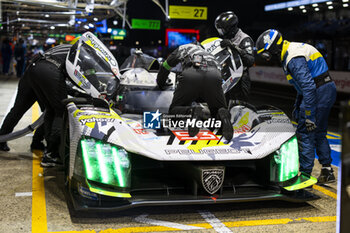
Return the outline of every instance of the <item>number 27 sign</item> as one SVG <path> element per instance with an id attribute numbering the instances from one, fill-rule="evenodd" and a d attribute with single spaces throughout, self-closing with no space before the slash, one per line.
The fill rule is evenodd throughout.
<path id="1" fill-rule="evenodd" d="M 186 6 L 170 5 L 169 8 L 169 17 L 172 19 L 183 19 L 202 20 L 207 20 L 207 7 L 197 6 Z"/>

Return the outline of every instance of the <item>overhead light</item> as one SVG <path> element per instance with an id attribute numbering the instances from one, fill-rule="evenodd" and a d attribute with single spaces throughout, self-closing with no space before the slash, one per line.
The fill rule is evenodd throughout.
<path id="1" fill-rule="evenodd" d="M 349 2 L 349 0 L 342 0 L 342 2 Z"/>
<path id="2" fill-rule="evenodd" d="M 85 30 L 86 29 L 89 29 L 89 26 L 88 25 L 84 25 Z"/>
<path id="3" fill-rule="evenodd" d="M 77 21 L 78 25 L 79 24 L 83 23 L 81 21 Z"/>
<path id="4" fill-rule="evenodd" d="M 117 19 L 116 21 L 115 19 L 113 22 L 113 25 L 117 25 L 118 23 Z"/>
<path id="5" fill-rule="evenodd" d="M 136 41 L 135 44 L 138 45 L 139 45 L 139 41 Z"/>
<path id="6" fill-rule="evenodd" d="M 91 23 L 90 23 L 87 25 L 91 28 L 93 28 L 95 26 Z"/>
<path id="7" fill-rule="evenodd" d="M 328 6 L 328 9 L 333 9 L 333 6 Z"/>
<path id="8" fill-rule="evenodd" d="M 319 5 L 317 4 L 312 4 L 313 7 L 317 7 Z"/>
<path id="9" fill-rule="evenodd" d="M 319 11 L 319 8 L 316 8 L 313 10 L 318 11 Z"/>
<path id="10" fill-rule="evenodd" d="M 307 12 L 306 9 L 303 9 L 302 12 L 305 13 Z"/>
<path id="11" fill-rule="evenodd" d="M 158 44 L 161 44 L 162 42 L 162 40 L 158 40 Z"/>
<path id="12" fill-rule="evenodd" d="M 94 21 L 98 21 L 98 18 L 94 17 L 96 18 L 93 18 Z"/>
<path id="13" fill-rule="evenodd" d="M 49 14 L 45 14 L 45 17 L 48 18 L 51 16 Z"/>
<path id="14" fill-rule="evenodd" d="M 288 11 L 292 11 L 293 9 L 294 8 L 290 7 L 289 6 Z"/>
<path id="15" fill-rule="evenodd" d="M 348 7 L 350 5 L 346 3 L 342 5 L 344 6 L 342 7 Z"/>
<path id="16" fill-rule="evenodd" d="M 109 33 L 113 32 L 112 31 L 112 28 L 108 28 L 107 31 Z"/>
<path id="17" fill-rule="evenodd" d="M 301 9 L 305 9 L 305 6 L 303 5 L 298 7 Z"/>
<path id="18" fill-rule="evenodd" d="M 50 29 L 53 29 L 51 30 L 55 29 L 55 26 L 51 26 Z"/>
<path id="19" fill-rule="evenodd" d="M 330 1 L 326 2 L 327 5 L 331 5 L 332 3 L 332 1 Z"/>

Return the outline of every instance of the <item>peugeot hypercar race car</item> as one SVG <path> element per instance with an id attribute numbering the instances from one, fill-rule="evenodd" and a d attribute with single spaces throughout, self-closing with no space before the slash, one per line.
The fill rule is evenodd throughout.
<path id="1" fill-rule="evenodd" d="M 270 106 L 255 107 L 245 103 L 230 106 L 231 120 L 235 133 L 231 141 L 227 141 L 221 134 L 220 127 L 215 127 L 216 121 L 204 121 L 202 129 L 195 137 L 190 137 L 185 127 L 178 127 L 185 125 L 189 118 L 182 123 L 166 114 L 171 102 L 176 81 L 174 73 L 168 80 L 170 88 L 162 92 L 157 88 L 156 76 L 159 64 L 157 60 L 143 54 L 133 54 L 121 67 L 122 74 L 115 107 L 110 106 L 106 101 L 99 99 L 74 98 L 67 100 L 67 110 L 64 119 L 65 126 L 62 134 L 61 155 L 65 168 L 65 175 L 73 205 L 76 210 L 120 210 L 132 207 L 151 205 L 200 204 L 236 202 L 274 199 L 290 201 L 305 201 L 315 197 L 306 195 L 302 189 L 316 183 L 316 179 L 305 174 L 299 174 L 298 147 L 294 128 L 286 114 L 280 110 Z"/>

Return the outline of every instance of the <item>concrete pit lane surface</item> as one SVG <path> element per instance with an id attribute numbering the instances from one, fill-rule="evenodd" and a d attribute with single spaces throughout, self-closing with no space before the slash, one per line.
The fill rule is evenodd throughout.
<path id="1" fill-rule="evenodd" d="M 63 170 L 59 168 L 44 169 L 40 168 L 40 158 L 43 152 L 37 151 L 33 154 L 29 150 L 32 134 L 9 142 L 11 152 L 0 152 L 0 180 L 1 184 L 0 195 L 0 233 L 26 233 L 30 232 L 37 233 L 57 232 L 104 233 L 137 232 L 239 232 L 336 232 L 337 183 L 325 186 L 314 185 L 313 193 L 319 195 L 320 199 L 303 203 L 291 203 L 280 201 L 254 202 L 212 205 L 141 207 L 115 213 L 92 213 L 81 215 L 77 215 L 69 210 L 66 200 L 63 181 Z M 11 101 L 15 95 L 18 79 L 12 78 L 0 78 L 0 121 L 12 105 Z M 39 116 L 39 109 L 36 104 L 22 119 L 16 129 L 22 129 Z M 318 177 L 321 166 L 315 160 L 315 166 L 313 176 Z M 334 166 L 336 176 L 339 169 Z"/>

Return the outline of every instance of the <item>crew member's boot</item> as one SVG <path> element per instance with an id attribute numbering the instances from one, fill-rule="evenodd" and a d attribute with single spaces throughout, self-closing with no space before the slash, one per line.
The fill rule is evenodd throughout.
<path id="1" fill-rule="evenodd" d="M 232 137 L 233 139 L 234 130 L 233 132 L 233 127 L 230 120 L 230 114 L 228 110 L 229 109 L 224 108 L 220 108 L 218 111 L 218 115 L 222 123 L 221 129 L 222 127 L 222 133 L 226 140 L 231 141 Z"/>
<path id="2" fill-rule="evenodd" d="M 323 165 L 320 176 L 318 178 L 318 184 L 323 184 L 332 183 L 336 181 L 335 178 L 333 170 L 331 166 L 329 165 Z"/>
<path id="3" fill-rule="evenodd" d="M 203 114 L 202 113 L 202 109 L 203 111 L 202 107 L 198 106 L 196 106 L 191 109 L 192 120 L 193 119 L 195 119 L 195 125 L 193 127 L 189 127 L 188 130 L 188 132 L 190 137 L 195 137 L 198 133 L 200 129 L 197 126 L 196 128 L 196 124 L 197 120 L 201 119 Z"/>
<path id="4" fill-rule="evenodd" d="M 52 167 L 56 167 L 54 166 L 62 164 L 58 156 L 50 152 L 46 151 L 45 151 L 43 155 L 41 163 L 40 162 L 41 167 L 45 167 L 47 168 Z"/>
<path id="5" fill-rule="evenodd" d="M 7 142 L 0 142 L 0 151 L 10 151 L 10 148 L 8 147 Z"/>

